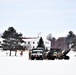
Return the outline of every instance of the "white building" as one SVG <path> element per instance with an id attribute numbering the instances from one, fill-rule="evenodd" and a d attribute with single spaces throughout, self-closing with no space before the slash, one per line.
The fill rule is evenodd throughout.
<path id="1" fill-rule="evenodd" d="M 3 40 L 5 39 L 1 38 L 0 39 L 0 43 L 3 43 Z"/>
<path id="2" fill-rule="evenodd" d="M 24 45 L 26 49 L 29 49 L 36 48 L 38 44 L 40 37 L 26 37 L 22 39 L 26 42 L 22 43 L 23 47 Z M 44 37 L 42 37 L 44 42 L 45 48 L 47 48 L 49 51 L 51 44 L 51 42 L 49 41 Z"/>
<path id="3" fill-rule="evenodd" d="M 2 45 L 4 39 L 2 38 L 0 38 L 0 50 L 3 50 Z"/>

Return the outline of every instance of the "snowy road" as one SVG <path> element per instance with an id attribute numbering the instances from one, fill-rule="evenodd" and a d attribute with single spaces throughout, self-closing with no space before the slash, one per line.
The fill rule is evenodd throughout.
<path id="1" fill-rule="evenodd" d="M 24 56 L 22 56 L 22 57 L 18 55 L 17 57 L 13 56 L 12 57 L 8 56 L 6 56 L 4 52 L 1 53 L 0 51 L 0 75 L 76 75 L 76 57 L 73 56 L 76 54 L 76 53 L 70 52 L 68 55 L 70 56 L 70 60 L 53 60 L 55 61 L 51 60 L 41 60 L 43 61 L 37 60 L 33 60 L 35 61 L 28 60 L 28 52 L 24 52 Z"/>

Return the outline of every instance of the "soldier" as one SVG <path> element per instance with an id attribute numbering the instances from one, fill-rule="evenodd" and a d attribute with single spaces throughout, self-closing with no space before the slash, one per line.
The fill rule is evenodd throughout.
<path id="1" fill-rule="evenodd" d="M 23 55 L 23 51 L 21 51 L 20 55 L 22 56 Z"/>

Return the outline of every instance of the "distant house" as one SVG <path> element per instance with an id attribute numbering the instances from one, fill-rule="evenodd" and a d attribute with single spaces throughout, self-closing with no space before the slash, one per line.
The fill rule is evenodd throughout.
<path id="1" fill-rule="evenodd" d="M 34 48 L 36 48 L 38 44 L 40 37 L 23 37 L 22 40 L 24 40 L 24 43 L 21 44 L 26 48 L 24 49 L 29 49 L 27 50 Z M 44 37 L 42 37 L 44 42 L 45 48 L 48 48 L 46 49 L 50 50 L 50 46 L 51 42 L 49 41 Z"/>

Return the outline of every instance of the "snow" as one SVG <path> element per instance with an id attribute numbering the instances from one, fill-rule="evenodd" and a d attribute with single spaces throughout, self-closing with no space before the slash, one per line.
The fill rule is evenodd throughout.
<path id="1" fill-rule="evenodd" d="M 24 52 L 22 57 L 20 56 L 20 52 L 17 53 L 17 56 L 14 56 L 14 52 L 12 52 L 12 56 L 10 56 L 8 55 L 9 51 L 5 52 L 7 51 L 0 51 L 0 75 L 76 75 L 76 56 L 75 58 L 76 53 L 75 53 L 71 51 L 68 55 L 70 56 L 70 60 L 29 60 L 28 57 L 28 51 Z"/>

